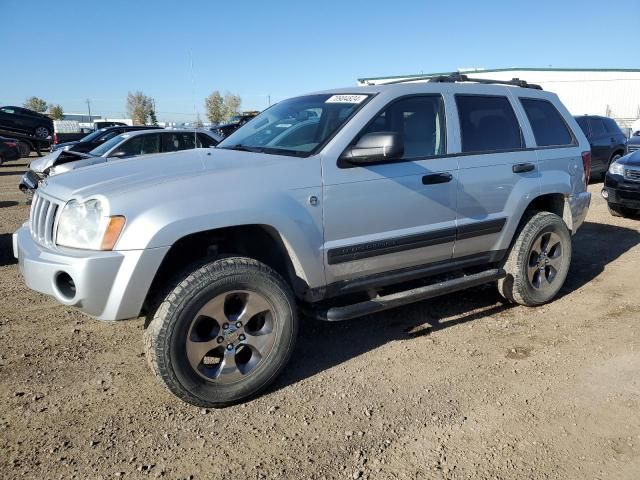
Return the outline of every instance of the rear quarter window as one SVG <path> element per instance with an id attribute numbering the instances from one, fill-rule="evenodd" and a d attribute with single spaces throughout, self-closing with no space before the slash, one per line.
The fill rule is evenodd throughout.
<path id="1" fill-rule="evenodd" d="M 519 123 L 508 99 L 503 96 L 466 95 L 456 95 L 455 98 L 458 111 L 461 132 L 462 148 L 462 153 L 473 153 L 516 150 L 525 147 Z"/>
<path id="2" fill-rule="evenodd" d="M 537 146 L 564 146 L 577 144 L 576 139 L 569 129 L 562 116 L 553 104 L 547 100 L 523 98 L 519 98 L 524 109 L 531 126 Z"/>

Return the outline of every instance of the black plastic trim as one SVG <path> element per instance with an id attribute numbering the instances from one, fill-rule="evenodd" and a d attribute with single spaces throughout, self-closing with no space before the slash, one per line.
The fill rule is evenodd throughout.
<path id="1" fill-rule="evenodd" d="M 399 237 L 364 243 L 329 250 L 327 254 L 328 262 L 330 265 L 348 262 L 376 256 L 435 245 L 455 241 L 456 229 L 457 228 L 453 227 L 428 233 Z"/>
<path id="2" fill-rule="evenodd" d="M 506 222 L 505 218 L 478 222 L 457 227 L 447 228 L 427 233 L 398 237 L 363 243 L 332 249 L 327 252 L 327 261 L 329 265 L 339 264 L 392 253 L 426 247 L 475 237 L 497 233 L 501 231 Z"/>

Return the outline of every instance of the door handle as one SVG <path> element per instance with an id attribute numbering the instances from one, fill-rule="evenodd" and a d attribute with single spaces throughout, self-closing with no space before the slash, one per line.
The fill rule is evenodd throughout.
<path id="1" fill-rule="evenodd" d="M 434 184 L 438 184 L 447 183 L 451 181 L 453 177 L 451 173 L 445 172 L 443 173 L 439 173 L 435 174 L 425 175 L 422 178 L 422 183 L 425 185 Z"/>
<path id="2" fill-rule="evenodd" d="M 532 171 L 535 169 L 535 165 L 531 163 L 521 163 L 523 164 L 519 164 L 513 165 L 512 170 L 515 173 L 523 173 Z"/>

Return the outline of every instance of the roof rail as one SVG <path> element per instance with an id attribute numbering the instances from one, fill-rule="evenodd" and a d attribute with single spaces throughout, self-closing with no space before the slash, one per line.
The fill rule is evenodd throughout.
<path id="1" fill-rule="evenodd" d="M 404 83 L 422 80 L 430 82 L 448 83 L 463 82 L 470 82 L 486 84 L 496 84 L 517 86 L 523 88 L 528 88 L 542 90 L 541 86 L 536 84 L 532 84 L 514 77 L 512 80 L 500 80 L 488 79 L 472 78 L 458 72 L 454 72 L 448 75 L 430 76 L 424 76 L 414 77 L 382 83 L 382 85 L 386 85 Z"/>
<path id="2" fill-rule="evenodd" d="M 449 75 L 436 76 L 429 79 L 429 82 L 472 82 L 486 84 L 496 84 L 517 86 L 523 88 L 528 88 L 542 90 L 542 86 L 535 84 L 531 84 L 518 78 L 514 78 L 511 80 L 498 80 L 490 79 L 472 78 L 458 72 L 454 72 Z"/>

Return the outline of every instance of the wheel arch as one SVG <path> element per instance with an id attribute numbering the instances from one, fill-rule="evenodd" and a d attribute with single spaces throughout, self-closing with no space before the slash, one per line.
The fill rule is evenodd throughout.
<path id="1" fill-rule="evenodd" d="M 535 211 L 544 211 L 556 214 L 562 219 L 569 230 L 573 233 L 573 218 L 568 195 L 561 193 L 547 193 L 538 196 L 530 201 L 524 210 L 520 218 L 519 227 L 526 220 L 528 213 Z"/>
<path id="2" fill-rule="evenodd" d="M 273 226 L 261 224 L 249 224 L 245 225 L 219 228 L 190 233 L 178 239 L 170 248 L 155 274 L 145 301 L 143 309 L 147 312 L 157 300 L 155 297 L 160 296 L 185 268 L 201 264 L 219 257 L 234 255 L 246 256 L 264 263 L 280 274 L 291 287 L 298 298 L 303 298 L 309 287 L 301 264 L 294 251 L 284 237 Z"/>

